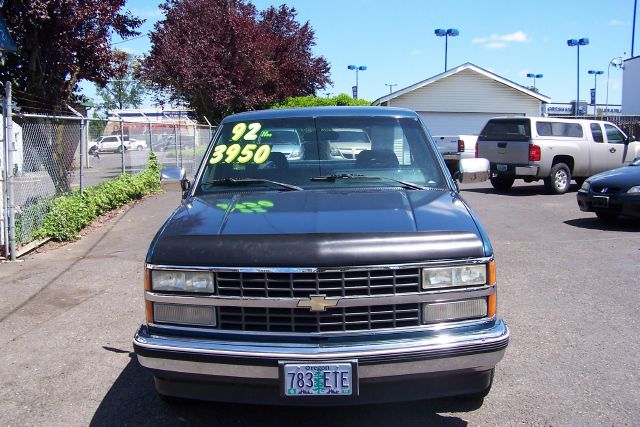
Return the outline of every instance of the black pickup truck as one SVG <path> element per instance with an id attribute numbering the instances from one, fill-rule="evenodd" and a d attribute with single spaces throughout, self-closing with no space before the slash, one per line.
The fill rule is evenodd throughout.
<path id="1" fill-rule="evenodd" d="M 318 108 L 259 111 L 228 116 L 219 127 L 192 182 L 170 168 L 164 171 L 166 186 L 182 187 L 183 201 L 155 236 L 146 258 L 145 290 L 146 320 L 132 341 L 140 364 L 152 371 L 160 397 L 293 405 L 333 405 L 417 399 L 456 395 L 479 398 L 490 391 L 495 367 L 505 353 L 510 331 L 496 313 L 496 274 L 492 248 L 483 228 L 459 193 L 457 185 L 417 115 L 407 109 L 363 107 Z M 331 143 L 338 129 L 360 129 L 370 137 L 370 144 L 352 158 L 344 157 Z M 268 139 L 280 129 L 295 129 L 301 140 L 300 155 L 292 158 L 272 149 Z M 454 178 L 466 183 L 489 179 L 489 162 L 483 159 L 463 159 Z"/>

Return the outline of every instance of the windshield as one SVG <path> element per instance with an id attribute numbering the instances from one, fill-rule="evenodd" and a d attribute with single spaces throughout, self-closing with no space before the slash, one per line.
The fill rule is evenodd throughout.
<path id="1" fill-rule="evenodd" d="M 447 188 L 446 180 L 435 155 L 420 124 L 416 119 L 385 117 L 320 117 L 316 118 L 294 118 L 224 123 L 207 156 L 207 161 L 195 189 L 196 194 L 219 192 L 264 190 L 283 191 L 293 189 L 282 185 L 295 186 L 297 190 L 388 187 L 414 189 L 422 187 Z M 338 141 L 347 128 L 349 134 L 357 134 L 360 141 L 365 140 L 368 144 L 353 156 L 347 155 L 331 141 Z"/>

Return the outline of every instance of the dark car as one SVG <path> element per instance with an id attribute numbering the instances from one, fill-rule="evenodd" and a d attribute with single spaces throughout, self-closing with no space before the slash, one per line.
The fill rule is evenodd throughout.
<path id="1" fill-rule="evenodd" d="M 182 177 L 183 201 L 154 237 L 145 261 L 145 294 L 146 320 L 132 341 L 140 364 L 152 372 L 159 396 L 224 401 L 294 405 L 338 405 L 462 395 L 479 399 L 490 391 L 495 365 L 503 358 L 510 332 L 496 312 L 496 280 L 494 254 L 486 233 L 461 196 L 438 151 L 416 113 L 405 109 L 362 107 L 319 108 L 259 111 L 228 116 L 219 127 L 192 184 Z M 351 159 L 333 157 L 330 141 L 338 129 L 366 130 L 372 144 Z M 275 150 L 273 144 L 258 142 L 263 129 L 294 129 L 300 138 L 304 155 L 293 158 Z M 489 162 L 484 159 L 464 159 L 457 176 L 462 183 L 489 179 Z M 180 171 L 166 167 L 165 178 Z M 178 181 L 164 180 L 165 186 Z"/>
<path id="2" fill-rule="evenodd" d="M 587 212 L 594 212 L 601 220 L 608 221 L 614 220 L 620 216 L 640 217 L 640 158 L 636 158 L 633 162 L 626 166 L 599 173 L 587 179 L 583 184 L 577 195 L 578 204 L 581 210 Z"/>
<path id="3" fill-rule="evenodd" d="M 168 151 L 168 152 L 185 149 L 193 149 L 195 142 L 195 137 L 186 135 L 182 136 L 179 136 L 177 140 L 173 135 L 164 135 L 160 140 L 153 144 L 153 151 L 163 152 Z"/>

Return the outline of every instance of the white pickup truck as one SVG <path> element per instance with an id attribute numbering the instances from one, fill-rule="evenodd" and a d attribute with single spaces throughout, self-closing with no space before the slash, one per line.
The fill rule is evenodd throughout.
<path id="1" fill-rule="evenodd" d="M 439 150 L 442 155 L 449 170 L 452 174 L 458 170 L 458 166 L 460 159 L 467 158 L 473 158 L 475 155 L 475 148 L 478 135 L 438 135 L 432 137 L 437 145 Z"/>
<path id="2" fill-rule="evenodd" d="M 500 191 L 508 191 L 516 179 L 523 179 L 526 183 L 544 179 L 545 186 L 553 195 L 568 192 L 572 178 L 580 185 L 588 176 L 627 164 L 640 155 L 640 145 L 633 136 L 629 137 L 612 123 L 601 121 L 577 119 L 563 119 L 547 117 L 508 117 L 490 119 L 479 135 L 477 145 L 477 157 L 490 160 L 491 182 L 494 188 Z"/>

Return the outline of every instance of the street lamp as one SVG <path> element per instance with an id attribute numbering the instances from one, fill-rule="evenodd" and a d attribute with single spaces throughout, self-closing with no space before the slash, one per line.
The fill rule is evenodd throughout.
<path id="1" fill-rule="evenodd" d="M 436 36 L 441 37 L 445 37 L 445 73 L 447 70 L 447 65 L 448 43 L 448 38 L 449 36 L 454 37 L 459 35 L 459 31 L 456 29 L 451 28 L 446 30 L 444 29 L 436 29 L 434 32 Z"/>
<path id="2" fill-rule="evenodd" d="M 594 118 L 596 118 L 597 112 L 597 104 L 596 100 L 597 94 L 597 76 L 600 75 L 604 74 L 604 71 L 596 70 L 588 70 L 588 74 L 593 75 L 594 75 L 594 95 L 593 100 L 594 114 Z"/>
<path id="3" fill-rule="evenodd" d="M 577 46 L 577 93 L 575 107 L 575 115 L 578 116 L 579 114 L 579 88 L 580 76 L 579 69 L 580 57 L 579 52 L 580 46 L 585 46 L 589 44 L 589 38 L 582 38 L 578 39 L 571 39 L 567 40 L 567 45 L 570 47 Z"/>
<path id="4" fill-rule="evenodd" d="M 611 65 L 613 65 L 615 69 L 616 68 L 622 69 L 624 68 L 623 59 L 622 57 L 615 57 L 610 60 L 608 65 L 607 76 L 607 80 L 606 101 L 605 112 L 608 116 L 608 105 L 609 85 L 609 74 Z"/>
<path id="5" fill-rule="evenodd" d="M 353 98 L 356 99 L 358 98 L 358 72 L 366 70 L 367 68 L 366 66 L 362 66 L 348 65 L 347 69 L 351 70 L 355 70 L 356 72 L 356 85 L 352 88 L 353 94 Z"/>
<path id="6" fill-rule="evenodd" d="M 536 79 L 543 78 L 543 74 L 541 74 L 527 73 L 526 77 L 535 79 L 532 81 L 534 82 L 533 84 L 534 92 L 536 89 Z"/>

